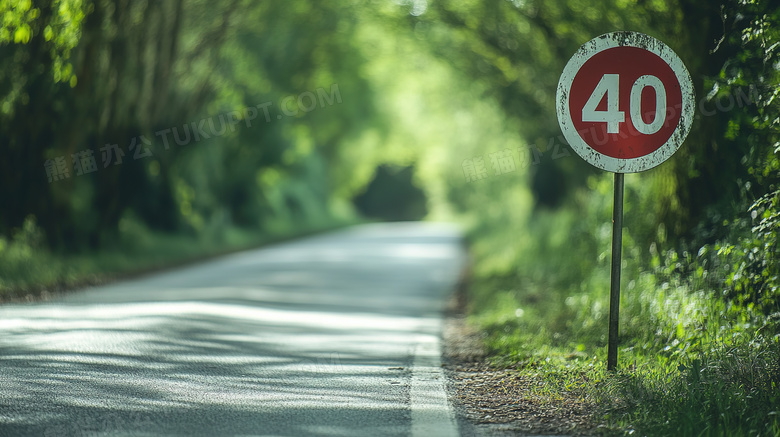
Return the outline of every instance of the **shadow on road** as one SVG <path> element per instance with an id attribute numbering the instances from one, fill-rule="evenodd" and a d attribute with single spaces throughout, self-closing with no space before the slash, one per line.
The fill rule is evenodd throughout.
<path id="1" fill-rule="evenodd" d="M 210 263 L 134 281 L 84 291 L 50 304 L 0 307 L 0 436 L 32 435 L 376 435 L 409 433 L 408 375 L 415 344 L 423 336 L 439 335 L 435 328 L 445 296 L 451 291 L 464 259 L 456 230 L 448 227 L 410 223 L 361 227 L 265 249 L 232 255 Z"/>

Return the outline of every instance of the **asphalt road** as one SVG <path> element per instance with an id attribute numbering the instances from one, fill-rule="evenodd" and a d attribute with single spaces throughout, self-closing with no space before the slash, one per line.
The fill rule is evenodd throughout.
<path id="1" fill-rule="evenodd" d="M 74 293 L 50 303 L 0 306 L 0 436 L 286 435 L 291 436 L 457 435 L 457 426 L 444 392 L 439 340 L 442 307 L 454 286 L 465 259 L 457 229 L 441 224 L 402 223 L 368 225 L 233 255 L 174 271 Z"/>

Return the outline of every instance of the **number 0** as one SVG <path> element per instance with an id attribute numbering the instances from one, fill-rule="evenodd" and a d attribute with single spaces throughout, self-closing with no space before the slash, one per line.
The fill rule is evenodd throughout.
<path id="1" fill-rule="evenodd" d="M 655 76 L 649 75 L 643 75 L 636 80 L 632 86 L 630 95 L 629 110 L 632 122 L 637 131 L 643 134 L 650 135 L 659 131 L 664 124 L 667 106 L 665 88 L 661 80 Z M 619 110 L 619 74 L 604 74 L 582 109 L 582 122 L 607 122 L 607 133 L 619 133 L 619 123 L 625 122 L 625 113 Z M 655 113 L 652 123 L 645 123 L 642 114 L 642 92 L 648 85 L 655 90 Z M 607 109 L 603 111 L 595 109 L 606 94 Z"/>
<path id="2" fill-rule="evenodd" d="M 658 132 L 663 125 L 665 120 L 666 110 L 666 94 L 664 85 L 659 78 L 651 75 L 643 75 L 636 80 L 632 87 L 630 99 L 630 107 L 631 119 L 635 127 L 640 133 L 649 135 Z M 650 86 L 655 89 L 656 108 L 654 118 L 652 122 L 647 125 L 643 120 L 641 107 L 642 91 L 646 86 Z"/>

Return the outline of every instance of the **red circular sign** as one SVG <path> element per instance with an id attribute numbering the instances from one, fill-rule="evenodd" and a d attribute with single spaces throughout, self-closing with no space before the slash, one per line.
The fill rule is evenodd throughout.
<path id="1" fill-rule="evenodd" d="M 556 109 L 561 130 L 574 151 L 592 165 L 608 171 L 626 173 L 643 171 L 656 166 L 670 157 L 681 145 L 691 128 L 695 102 L 691 78 L 682 61 L 669 47 L 652 37 L 636 32 L 612 32 L 587 41 L 569 60 L 558 83 Z"/>
<path id="2" fill-rule="evenodd" d="M 605 155 L 616 158 L 636 158 L 652 153 L 665 143 L 671 136 L 679 122 L 682 97 L 679 83 L 672 69 L 658 55 L 638 47 L 614 47 L 598 53 L 585 62 L 575 76 L 571 89 L 569 105 L 571 114 L 581 113 L 596 86 L 605 74 L 615 74 L 619 76 L 618 109 L 624 113 L 625 122 L 618 124 L 618 132 L 609 134 L 607 123 L 582 121 L 582 117 L 572 117 L 575 128 L 585 142 L 595 150 Z M 665 89 L 665 121 L 658 131 L 652 134 L 642 134 L 635 126 L 629 113 L 631 109 L 630 101 L 632 88 L 637 79 L 646 75 L 651 75 L 660 79 Z M 655 88 L 646 85 L 641 92 L 640 106 L 643 121 L 648 124 L 653 122 L 658 102 Z M 607 97 L 605 92 L 596 109 L 600 111 L 607 111 Z"/>

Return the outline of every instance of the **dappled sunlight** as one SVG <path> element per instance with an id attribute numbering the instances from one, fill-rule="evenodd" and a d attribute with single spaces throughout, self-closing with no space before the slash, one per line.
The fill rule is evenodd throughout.
<path id="1" fill-rule="evenodd" d="M 385 428 L 394 434 L 409 425 L 396 419 L 408 415 L 409 369 L 417 343 L 436 340 L 444 296 L 451 291 L 464 258 L 454 229 L 427 238 L 419 234 L 426 226 L 406 226 L 393 233 L 392 226 L 367 233 L 346 231 L 257 251 L 243 252 L 205 265 L 84 291 L 44 305 L 12 305 L 0 307 L 0 404 L 18 426 L 44 431 L 66 427 L 73 412 L 91 425 L 112 433 L 111 425 L 94 424 L 110 410 L 136 419 L 116 428 L 134 432 L 164 432 L 170 421 L 181 420 L 185 429 L 197 434 L 273 433 L 274 427 L 292 423 L 296 434 L 366 435 Z M 18 414 L 14 405 L 37 404 L 40 415 Z M 352 418 L 359 409 L 376 417 L 364 424 L 356 424 Z M 342 253 L 342 259 L 332 257 L 332 253 Z"/>

